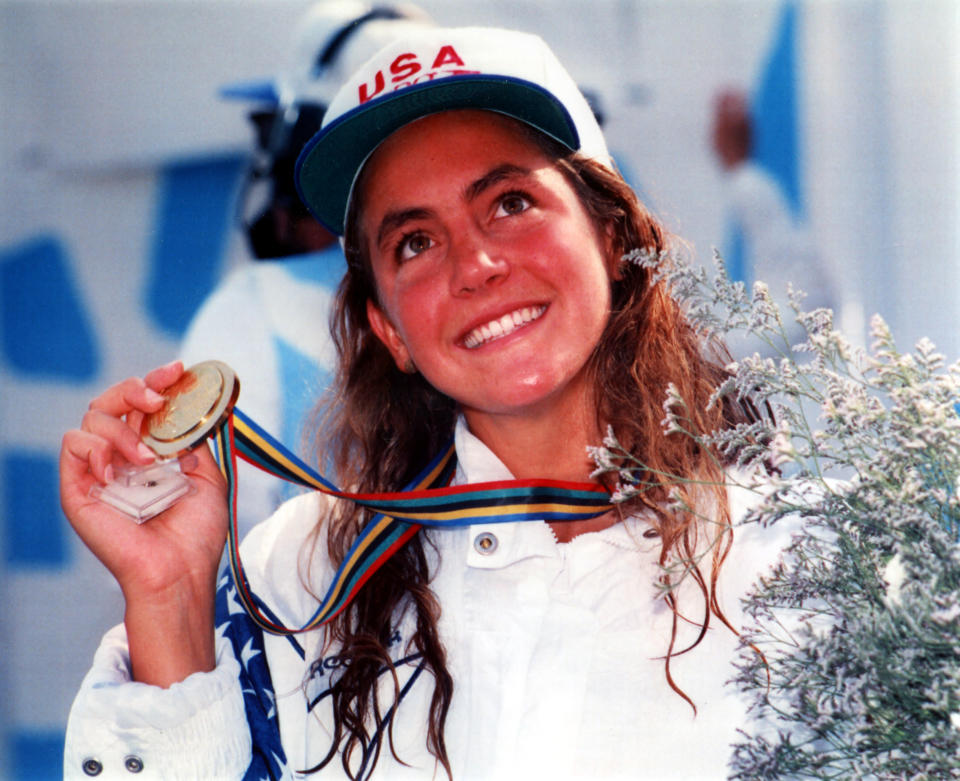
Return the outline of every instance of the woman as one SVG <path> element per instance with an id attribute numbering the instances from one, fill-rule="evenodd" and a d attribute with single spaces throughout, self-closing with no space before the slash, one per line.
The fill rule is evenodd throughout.
<path id="1" fill-rule="evenodd" d="M 144 414 L 160 408 L 160 391 L 181 375 L 177 363 L 119 384 L 94 401 L 81 429 L 65 435 L 62 459 L 63 506 L 79 534 L 116 576 L 127 600 L 124 624 L 107 636 L 70 716 L 66 771 L 129 766 L 216 778 L 310 770 L 353 777 L 722 777 L 742 706 L 723 688 L 738 641 L 727 623 L 743 590 L 772 553 L 742 534 L 731 548 L 730 519 L 743 509 L 728 501 L 718 460 L 679 436 L 662 436 L 663 388 L 672 381 L 709 429 L 738 420 L 733 410 L 704 410 L 722 373 L 672 300 L 644 269 L 620 260 L 629 248 L 663 249 L 667 238 L 612 167 L 597 123 L 570 78 L 538 37 L 502 30 L 430 30 L 387 47 L 345 84 L 297 167 L 302 198 L 316 215 L 345 239 L 349 269 L 340 289 L 334 327 L 341 355 L 336 401 L 324 427 L 342 483 L 366 491 L 399 490 L 454 435 L 458 459 L 457 484 L 528 478 L 587 482 L 594 468 L 585 449 L 600 442 L 607 425 L 652 471 L 715 486 L 681 491 L 702 514 L 667 511 L 668 483 L 592 520 L 491 524 L 421 533 L 393 556 L 327 628 L 295 638 L 246 634 L 226 580 L 216 623 L 212 608 L 226 521 L 222 480 L 205 448 L 185 465 L 198 491 L 141 527 L 86 498 L 92 484 L 109 480 L 117 457 L 142 465 L 152 460 L 135 433 Z M 295 499 L 249 535 L 242 546 L 247 578 L 262 600 L 288 627 L 304 623 L 369 513 L 314 493 Z M 665 597 L 657 588 L 664 564 L 697 558 L 701 566 Z"/>

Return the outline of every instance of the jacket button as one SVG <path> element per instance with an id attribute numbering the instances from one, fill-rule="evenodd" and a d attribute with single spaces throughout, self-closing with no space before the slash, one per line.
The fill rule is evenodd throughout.
<path id="1" fill-rule="evenodd" d="M 84 773 L 89 776 L 97 776 L 102 772 L 103 767 L 101 762 L 94 758 L 86 758 L 81 765 Z"/>
<path id="2" fill-rule="evenodd" d="M 494 553 L 498 546 L 498 539 L 494 534 L 487 532 L 482 532 L 475 537 L 474 542 L 474 547 L 477 552 L 483 555 L 489 555 Z"/>
<path id="3" fill-rule="evenodd" d="M 136 756 L 130 755 L 125 758 L 124 762 L 126 770 L 132 773 L 140 773 L 143 769 L 143 764 L 142 759 Z"/>

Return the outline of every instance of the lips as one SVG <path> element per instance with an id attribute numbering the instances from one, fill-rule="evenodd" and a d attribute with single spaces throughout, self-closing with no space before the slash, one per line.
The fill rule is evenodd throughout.
<path id="1" fill-rule="evenodd" d="M 540 318 L 546 310 L 546 305 L 522 307 L 490 321 L 473 329 L 464 337 L 463 342 L 468 349 L 474 349 L 490 342 L 504 337 Z"/>

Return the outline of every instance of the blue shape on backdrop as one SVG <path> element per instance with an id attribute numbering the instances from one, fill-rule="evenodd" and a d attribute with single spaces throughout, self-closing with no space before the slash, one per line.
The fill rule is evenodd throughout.
<path id="1" fill-rule="evenodd" d="M 84 383 L 94 378 L 100 369 L 100 357 L 93 327 L 83 299 L 74 281 L 68 254 L 60 240 L 53 235 L 41 235 L 19 244 L 0 250 L 0 331 L 2 335 L 3 355 L 9 367 L 35 378 Z"/>
<path id="2" fill-rule="evenodd" d="M 754 129 L 752 158 L 776 179 L 796 216 L 803 213 L 803 198 L 800 171 L 800 156 L 798 86 L 797 21 L 798 13 L 795 0 L 787 0 L 783 4 L 772 45 L 752 101 L 752 117 Z"/>
<path id="3" fill-rule="evenodd" d="M 284 395 L 283 402 L 282 441 L 295 452 L 300 452 L 305 426 L 309 420 L 309 416 L 332 379 L 330 372 L 318 365 L 315 361 L 289 342 L 279 337 L 274 338 L 278 359 L 281 386 Z"/>
<path id="4" fill-rule="evenodd" d="M 332 246 L 316 252 L 285 258 L 281 261 L 268 261 L 266 262 L 282 263 L 283 270 L 292 277 L 300 281 L 321 285 L 330 291 L 331 295 L 335 292 L 347 269 L 345 258 L 337 241 Z M 326 326 L 327 313 L 318 313 L 318 322 L 322 327 Z"/>
<path id="5" fill-rule="evenodd" d="M 63 778 L 63 757 L 65 734 L 61 731 L 40 731 L 14 730 L 8 736 L 7 741 L 9 748 L 8 756 L 11 761 L 11 780 L 16 781 L 55 781 Z"/>
<path id="6" fill-rule="evenodd" d="M 331 373 L 285 339 L 274 337 L 283 398 L 282 421 L 281 425 L 282 441 L 294 451 L 306 457 L 306 449 L 310 444 L 308 425 L 311 421 L 310 416 L 320 398 L 332 380 Z M 285 500 L 302 493 L 303 489 L 293 483 L 284 482 L 279 495 Z M 320 471 L 326 475 L 332 474 L 333 465 L 327 462 Z"/>
<path id="7" fill-rule="evenodd" d="M 237 189 L 247 162 L 243 154 L 170 164 L 162 174 L 153 246 L 150 255 L 150 268 L 146 292 L 146 308 L 161 329 L 177 339 L 183 335 L 193 314 L 215 285 L 219 277 L 221 263 L 228 241 Z"/>
<path id="8" fill-rule="evenodd" d="M 770 174 L 779 186 L 789 207 L 797 219 L 803 215 L 804 208 L 800 166 L 798 59 L 797 52 L 798 14 L 795 0 L 784 0 L 768 54 L 764 61 L 751 104 L 751 117 L 753 128 L 751 158 Z M 750 242 L 739 223 L 731 219 L 724 244 L 724 257 L 730 279 L 751 285 L 753 264 Z"/>
<path id="9" fill-rule="evenodd" d="M 738 221 L 731 220 L 724 245 L 726 250 L 723 256 L 728 278 L 732 281 L 739 281 L 750 287 L 752 281 L 750 271 L 752 267 L 747 251 L 745 235 Z"/>
<path id="10" fill-rule="evenodd" d="M 42 452 L 10 449 L 2 457 L 2 473 L 5 501 L 3 518 L 5 558 L 8 565 L 21 568 L 64 567 L 67 562 L 67 524 L 58 501 L 58 481 L 57 462 L 55 456 Z"/>

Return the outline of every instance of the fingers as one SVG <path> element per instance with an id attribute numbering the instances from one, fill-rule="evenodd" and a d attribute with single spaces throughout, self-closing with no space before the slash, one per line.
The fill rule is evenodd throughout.
<path id="1" fill-rule="evenodd" d="M 181 471 L 185 474 L 196 471 L 199 465 L 199 460 L 197 454 L 193 451 L 189 451 L 179 456 L 179 463 Z"/>
<path id="2" fill-rule="evenodd" d="M 104 484 L 113 481 L 115 466 L 123 462 L 142 466 L 155 462 L 156 454 L 141 440 L 140 427 L 144 416 L 160 409 L 165 401 L 160 392 L 173 384 L 183 375 L 184 367 L 179 360 L 150 371 L 144 378 L 132 377 L 113 385 L 92 401 L 82 420 L 80 429 L 69 432 L 64 437 L 61 456 L 61 467 L 64 478 L 64 490 L 69 492 L 73 487 L 86 493 L 94 481 Z M 195 472 L 216 483 L 221 480 L 217 466 L 209 452 L 187 455 L 184 472 Z"/>
<path id="3" fill-rule="evenodd" d="M 107 482 L 112 478 L 111 466 L 116 456 L 134 464 L 145 465 L 153 462 L 157 457 L 140 439 L 140 425 L 144 415 L 158 411 L 165 402 L 160 391 L 174 383 L 183 373 L 182 362 L 176 361 L 147 373 L 146 378 L 132 377 L 113 385 L 92 401 L 82 421 L 80 432 L 71 432 L 65 437 L 63 450 L 73 467 L 79 469 L 82 461 L 84 472 L 88 470 L 98 481 Z"/>
<path id="4" fill-rule="evenodd" d="M 60 457 L 60 472 L 62 478 L 68 478 L 74 483 L 89 472 L 95 473 L 95 477 L 101 478 L 105 476 L 106 466 L 110 464 L 110 459 L 105 452 L 106 443 L 100 438 L 87 432 L 79 430 L 71 430 L 65 434 L 62 441 Z"/>
<path id="5" fill-rule="evenodd" d="M 121 417 L 132 412 L 145 413 L 155 412 L 163 405 L 164 399 L 161 392 L 179 379 L 184 370 L 181 361 L 175 361 L 167 365 L 153 370 L 143 378 L 131 377 L 110 387 L 90 403 L 90 409 L 99 410 L 116 417 Z"/>
<path id="6" fill-rule="evenodd" d="M 160 409 L 164 401 L 163 396 L 156 390 L 147 386 L 143 378 L 132 377 L 112 386 L 90 402 L 89 409 L 101 412 L 114 417 L 121 417 L 135 411 L 146 413 L 154 412 Z"/>
<path id="7" fill-rule="evenodd" d="M 104 484 L 112 481 L 114 476 L 111 461 L 112 448 L 105 440 L 93 434 L 80 430 L 73 430 L 64 435 L 60 455 L 60 488 L 61 502 L 68 518 L 73 522 L 75 511 L 89 502 L 90 489 L 97 483 Z"/>
<path id="8" fill-rule="evenodd" d="M 158 411 L 166 401 L 160 391 L 173 384 L 183 373 L 183 365 L 179 360 L 149 372 L 144 378 L 131 377 L 112 386 L 90 402 L 89 409 L 91 413 L 96 413 L 118 419 L 125 418 L 127 427 L 139 435 L 141 424 L 145 415 Z M 91 427 L 98 418 L 88 413 L 83 427 L 88 430 L 96 430 Z M 125 435 L 122 441 L 129 445 L 132 441 Z M 129 456 L 131 452 L 128 446 L 123 452 Z M 143 459 L 132 459 L 137 463 L 141 463 Z"/>
<path id="9" fill-rule="evenodd" d="M 99 438 L 103 442 L 94 452 L 94 458 L 101 452 L 107 454 L 107 464 L 111 461 L 115 453 L 130 463 L 144 465 L 151 463 L 156 460 L 156 454 L 142 442 L 139 432 L 122 420 L 97 409 L 86 412 L 82 422 L 81 429 Z M 91 461 L 91 468 L 95 469 L 95 464 Z"/>
<path id="10" fill-rule="evenodd" d="M 180 378 L 184 371 L 183 365 L 181 361 L 177 360 L 151 371 L 145 376 L 144 381 L 147 387 L 155 391 L 161 391 L 169 387 Z"/>

